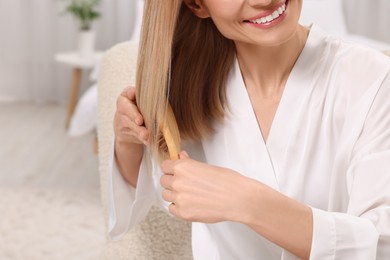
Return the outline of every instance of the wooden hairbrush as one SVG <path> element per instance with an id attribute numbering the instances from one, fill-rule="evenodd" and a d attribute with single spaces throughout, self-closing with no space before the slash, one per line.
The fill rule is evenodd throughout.
<path id="1" fill-rule="evenodd" d="M 161 135 L 158 140 L 160 152 L 165 156 L 162 157 L 168 157 L 168 154 L 171 160 L 175 160 L 179 159 L 179 155 L 181 147 L 181 143 L 180 134 L 174 113 L 170 105 L 168 104 L 165 114 L 159 128 Z"/>

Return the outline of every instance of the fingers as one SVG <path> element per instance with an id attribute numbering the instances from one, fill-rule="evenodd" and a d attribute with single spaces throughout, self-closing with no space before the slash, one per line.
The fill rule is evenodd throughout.
<path id="1" fill-rule="evenodd" d="M 120 95 L 117 100 L 117 111 L 122 114 L 128 116 L 135 124 L 139 125 L 143 125 L 144 123 L 143 117 L 140 112 L 135 102 L 130 99 L 126 96 Z"/>
<path id="2" fill-rule="evenodd" d="M 149 139 L 149 131 L 144 127 L 138 127 L 138 129 L 136 129 L 136 131 L 138 134 L 138 136 L 139 140 L 140 140 L 146 145 L 150 144 L 148 143 Z"/>
<path id="3" fill-rule="evenodd" d="M 142 115 L 137 106 L 136 101 L 136 88 L 132 87 L 126 87 L 117 98 L 117 108 L 116 113 L 114 119 L 114 126 L 115 134 L 117 139 L 127 143 L 136 143 L 148 145 L 149 132 L 144 125 L 144 120 Z"/>
<path id="4" fill-rule="evenodd" d="M 115 114 L 114 121 L 114 127 L 115 133 L 117 138 L 123 139 L 127 136 L 131 136 L 137 138 L 141 142 L 148 141 L 149 136 L 149 132 L 145 126 L 141 126 L 137 124 L 127 115 L 118 112 Z M 125 136 L 120 136 L 122 134 Z"/>
<path id="5" fill-rule="evenodd" d="M 182 183 L 183 184 L 181 176 L 186 171 L 184 166 L 185 162 L 183 159 L 187 159 L 189 158 L 188 154 L 183 150 L 179 155 L 181 160 L 166 160 L 162 162 L 161 168 L 164 173 L 160 179 L 160 183 L 163 189 L 162 193 L 162 197 L 165 201 L 170 202 L 169 209 L 168 207 L 169 212 L 175 216 L 180 217 L 179 210 L 178 206 L 181 204 L 181 200 L 183 192 L 183 188 Z"/>
<path id="6" fill-rule="evenodd" d="M 167 160 L 163 162 L 161 167 L 164 173 L 160 178 L 160 183 L 161 185 L 164 189 L 162 195 L 163 199 L 169 202 L 173 202 L 174 200 L 173 195 L 174 189 L 173 184 L 175 176 L 174 177 L 173 170 L 175 162 L 171 160 Z"/>
<path id="7" fill-rule="evenodd" d="M 166 174 L 176 174 L 180 172 L 181 171 L 185 171 L 185 166 L 190 158 L 187 152 L 185 151 L 181 151 L 179 154 L 179 156 L 180 160 L 166 160 L 162 162 L 161 167 L 162 171 Z"/>
<path id="8" fill-rule="evenodd" d="M 164 174 L 160 179 L 160 183 L 161 185 L 164 189 L 162 193 L 162 198 L 166 201 L 173 203 L 174 201 L 174 192 L 172 186 L 172 184 L 174 176 L 170 174 Z"/>
<path id="9" fill-rule="evenodd" d="M 182 159 L 189 159 L 190 157 L 186 151 L 181 151 L 179 154 L 179 158 Z"/>
<path id="10" fill-rule="evenodd" d="M 171 190 L 173 189 L 172 187 L 173 177 L 175 177 L 171 174 L 165 174 L 160 177 L 160 182 L 161 186 L 165 189 Z"/>
<path id="11" fill-rule="evenodd" d="M 122 96 L 130 100 L 136 104 L 136 88 L 134 87 L 128 86 L 130 87 L 126 87 L 121 93 L 121 97 Z"/>
<path id="12" fill-rule="evenodd" d="M 173 203 L 174 201 L 174 192 L 168 189 L 164 189 L 166 190 L 163 190 L 162 195 L 162 197 L 165 201 Z"/>
<path id="13" fill-rule="evenodd" d="M 185 161 L 177 160 L 166 160 L 161 163 L 161 168 L 164 174 L 160 177 L 160 183 L 161 185 L 164 189 L 163 194 L 163 198 L 168 201 L 173 202 L 171 192 L 173 191 L 177 191 L 177 186 L 173 183 L 178 180 L 177 177 L 175 181 L 175 177 L 180 176 L 182 172 L 183 174 L 185 171 L 185 166 L 183 169 L 183 162 Z M 187 153 L 183 150 L 179 155 L 183 158 L 189 158 Z"/>
<path id="14" fill-rule="evenodd" d="M 175 162 L 174 160 L 166 160 L 162 162 L 161 167 L 162 170 L 164 174 L 169 174 L 173 175 L 174 174 L 174 170 Z"/>
<path id="15" fill-rule="evenodd" d="M 180 217 L 178 208 L 176 204 L 172 203 L 171 203 L 168 208 L 169 212 L 173 215 L 177 217 Z"/>

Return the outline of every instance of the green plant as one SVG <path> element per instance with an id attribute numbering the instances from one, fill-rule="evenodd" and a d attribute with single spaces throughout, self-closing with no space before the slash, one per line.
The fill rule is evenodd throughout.
<path id="1" fill-rule="evenodd" d="M 101 1 L 102 0 L 70 0 L 70 2 L 67 6 L 65 11 L 71 14 L 80 21 L 80 29 L 83 30 L 90 30 L 92 25 L 92 22 L 97 19 L 101 16 L 101 14 L 97 9 Z"/>

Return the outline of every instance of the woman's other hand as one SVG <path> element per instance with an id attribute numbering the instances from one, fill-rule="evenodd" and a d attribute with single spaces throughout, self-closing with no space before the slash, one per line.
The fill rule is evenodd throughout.
<path id="1" fill-rule="evenodd" d="M 142 115 L 137 106 L 136 99 L 136 88 L 132 87 L 125 88 L 117 99 L 117 109 L 114 118 L 114 128 L 116 143 L 125 144 L 143 144 L 147 145 L 149 135 L 148 131 L 144 125 L 144 120 Z"/>
<path id="2" fill-rule="evenodd" d="M 162 163 L 162 169 L 164 174 L 159 181 L 164 189 L 162 195 L 164 200 L 170 202 L 169 211 L 175 216 L 188 221 L 209 223 L 213 223 L 223 221 L 242 221 L 242 214 L 247 206 L 245 202 L 245 198 L 252 187 L 250 179 L 247 178 L 232 170 L 220 167 L 213 166 L 190 159 L 186 152 L 180 152 L 180 159 L 175 161 L 167 160 Z M 244 185 L 248 185 L 246 189 Z"/>
<path id="3" fill-rule="evenodd" d="M 117 110 L 116 110 L 113 123 L 115 136 L 115 156 L 119 171 L 127 182 L 131 185 L 135 187 L 137 183 L 140 166 L 144 149 L 144 145 L 148 144 L 149 133 L 144 124 L 144 119 L 137 106 L 136 99 L 136 88 L 132 87 L 125 88 L 117 99 Z"/>

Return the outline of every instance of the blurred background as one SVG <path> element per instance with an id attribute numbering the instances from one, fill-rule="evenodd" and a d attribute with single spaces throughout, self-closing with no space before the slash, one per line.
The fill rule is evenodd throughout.
<path id="1" fill-rule="evenodd" d="M 143 0 L 0 0 L 0 260 L 87 259 L 99 259 L 104 249 L 105 237 L 104 218 L 100 195 L 97 146 L 95 146 L 97 117 L 97 82 L 99 62 L 103 52 L 117 43 L 137 39 L 139 35 Z"/>
<path id="2" fill-rule="evenodd" d="M 76 4 L 82 0 L 0 0 L 0 260 L 27 259 L 35 260 L 50 259 L 99 259 L 104 249 L 105 235 L 104 217 L 100 195 L 98 164 L 98 150 L 96 145 L 97 107 L 99 62 L 104 52 L 114 45 L 120 42 L 138 39 L 142 12 L 143 0 L 84 0 L 89 4 L 80 7 Z M 346 39 L 386 52 L 390 51 L 390 31 L 389 0 L 303 0 L 304 6 L 301 22 L 305 24 L 316 23 L 328 31 Z"/>

